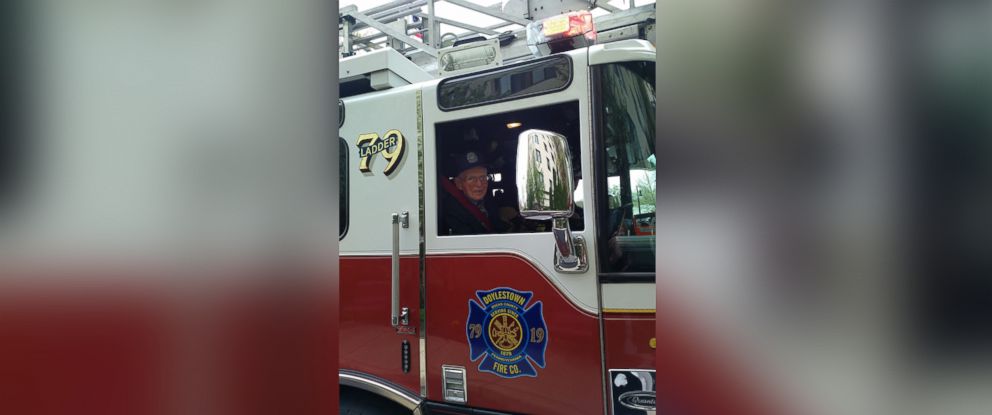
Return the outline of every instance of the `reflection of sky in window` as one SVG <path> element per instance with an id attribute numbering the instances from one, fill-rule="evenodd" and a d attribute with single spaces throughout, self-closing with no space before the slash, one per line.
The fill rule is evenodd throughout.
<path id="1" fill-rule="evenodd" d="M 498 82 L 499 94 L 502 95 L 507 94 L 511 91 L 510 86 L 511 86 L 508 77 L 501 77 L 496 81 Z"/>
<path id="2" fill-rule="evenodd" d="M 545 80 L 545 71 L 540 69 L 538 69 L 533 71 L 533 80 L 534 84 L 542 82 Z"/>

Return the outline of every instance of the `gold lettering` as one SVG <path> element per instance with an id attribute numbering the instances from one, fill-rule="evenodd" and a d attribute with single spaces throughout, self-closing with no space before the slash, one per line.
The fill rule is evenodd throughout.
<path id="1" fill-rule="evenodd" d="M 524 297 L 518 294 L 508 291 L 496 291 L 498 292 L 490 293 L 483 297 L 483 302 L 487 305 L 495 301 L 500 300 L 508 300 L 516 303 L 520 305 L 524 305 L 526 301 Z"/>
<path id="2" fill-rule="evenodd" d="M 497 362 L 493 362 L 493 366 L 492 369 L 498 373 L 505 374 L 507 374 L 508 370 L 508 365 L 502 364 Z"/>
<path id="3" fill-rule="evenodd" d="M 370 164 L 374 155 L 381 153 L 388 162 L 383 172 L 387 175 L 391 174 L 397 167 L 405 152 L 405 147 L 402 135 L 398 130 L 388 130 L 382 138 L 376 133 L 367 133 L 359 135 L 356 145 L 358 147 L 360 160 L 358 169 L 364 173 L 368 173 L 371 171 Z"/>
<path id="4" fill-rule="evenodd" d="M 372 153 L 370 147 L 375 141 L 379 139 L 379 135 L 376 133 L 367 133 L 359 135 L 356 145 L 360 151 L 360 155 L 359 170 L 364 173 L 367 173 L 371 171 L 369 165 Z"/>
<path id="5" fill-rule="evenodd" d="M 405 147 L 401 132 L 395 129 L 386 132 L 385 137 L 390 144 L 383 147 L 383 156 L 388 162 L 384 170 L 384 174 L 389 175 L 399 166 L 398 164 L 405 152 Z M 388 151 L 387 148 L 393 148 L 393 151 Z"/>

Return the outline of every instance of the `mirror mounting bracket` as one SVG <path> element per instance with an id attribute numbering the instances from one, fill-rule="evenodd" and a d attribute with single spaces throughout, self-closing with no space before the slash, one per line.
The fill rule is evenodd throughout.
<path id="1" fill-rule="evenodd" d="M 567 226 L 563 229 L 555 228 L 552 232 L 555 238 L 554 266 L 557 272 L 566 273 L 585 273 L 588 269 L 588 260 L 585 240 L 582 235 L 573 235 Z M 561 248 L 566 248 L 565 252 Z"/>

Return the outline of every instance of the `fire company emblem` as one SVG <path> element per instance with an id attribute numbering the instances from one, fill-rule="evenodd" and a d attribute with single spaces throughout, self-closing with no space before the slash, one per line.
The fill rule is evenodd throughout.
<path id="1" fill-rule="evenodd" d="M 517 291 L 511 288 L 501 287 L 486 291 L 476 291 L 477 299 L 469 299 L 469 314 L 466 326 L 466 332 L 470 348 L 470 359 L 474 361 L 481 360 L 478 369 L 505 378 L 525 376 L 537 377 L 536 367 L 544 368 L 548 337 L 547 327 L 543 317 L 542 301 L 535 301 L 529 308 L 525 308 L 534 293 Z"/>

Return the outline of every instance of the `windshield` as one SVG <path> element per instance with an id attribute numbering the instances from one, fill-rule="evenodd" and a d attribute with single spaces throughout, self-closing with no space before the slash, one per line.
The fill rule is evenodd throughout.
<path id="1" fill-rule="evenodd" d="M 600 130 L 599 145 L 603 154 L 598 186 L 602 196 L 598 202 L 600 209 L 600 230 L 602 260 L 600 264 L 601 271 L 607 273 L 655 273 L 655 185 L 656 181 L 654 145 L 655 129 L 655 83 L 653 62 L 624 62 L 601 65 L 599 92 Z"/>

